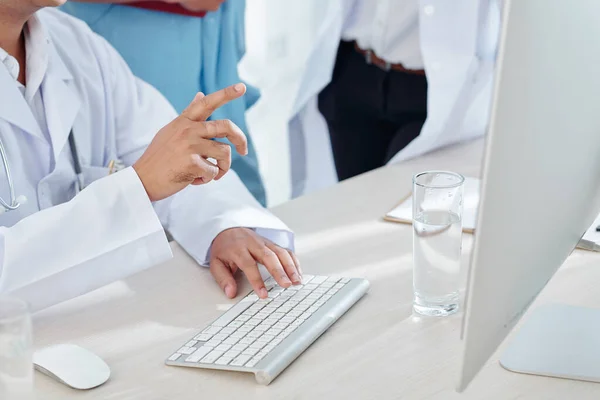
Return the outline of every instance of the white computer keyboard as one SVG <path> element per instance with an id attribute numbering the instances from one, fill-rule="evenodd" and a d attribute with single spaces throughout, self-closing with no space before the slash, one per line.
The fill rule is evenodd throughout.
<path id="1" fill-rule="evenodd" d="M 267 385 L 367 292 L 369 285 L 367 280 L 306 275 L 303 279 L 303 284 L 284 289 L 270 277 L 265 283 L 270 295 L 267 299 L 260 299 L 253 293 L 249 294 L 170 356 L 166 361 L 167 365 L 249 372 L 254 373 L 258 382 Z"/>

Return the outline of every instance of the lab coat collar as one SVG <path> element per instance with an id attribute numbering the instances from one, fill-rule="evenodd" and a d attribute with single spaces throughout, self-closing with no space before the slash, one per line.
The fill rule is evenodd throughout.
<path id="1" fill-rule="evenodd" d="M 55 45 L 50 37 L 46 35 L 48 47 L 48 68 L 42 84 L 42 89 L 44 97 L 44 106 L 47 123 L 52 143 L 54 158 L 56 160 L 67 142 L 76 117 L 80 111 L 81 103 L 80 97 L 75 86 L 75 82 L 72 75 L 66 66 Z"/>
<path id="2" fill-rule="evenodd" d="M 45 112 L 54 152 L 55 160 L 67 141 L 74 120 L 79 110 L 81 103 L 73 86 L 73 77 L 62 60 L 50 36 L 40 20 L 35 14 L 28 22 L 28 49 L 27 61 L 36 66 L 28 76 L 32 80 L 27 82 L 26 97 L 30 98 L 41 88 L 43 92 Z M 20 128 L 27 133 L 41 140 L 46 140 L 30 107 L 18 88 L 17 83 L 6 68 L 0 64 L 0 118 Z"/>

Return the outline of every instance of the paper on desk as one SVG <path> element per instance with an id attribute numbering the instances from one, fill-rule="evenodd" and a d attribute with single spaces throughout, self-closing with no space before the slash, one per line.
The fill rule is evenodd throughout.
<path id="1" fill-rule="evenodd" d="M 476 222 L 477 209 L 479 200 L 480 180 L 476 178 L 465 177 L 464 191 L 463 196 L 463 230 L 466 232 L 473 232 Z M 394 222 L 399 222 L 408 224 L 412 223 L 412 196 L 410 196 L 386 215 L 385 219 Z"/>
<path id="2" fill-rule="evenodd" d="M 474 231 L 476 224 L 477 209 L 479 201 L 480 181 L 478 178 L 465 177 L 463 212 L 463 231 L 470 233 Z M 410 196 L 402 202 L 402 203 L 386 214 L 385 219 L 389 221 L 412 224 L 412 196 Z M 582 238 L 588 240 L 600 245 L 600 232 L 596 232 L 596 226 L 600 225 L 600 214 Z"/>

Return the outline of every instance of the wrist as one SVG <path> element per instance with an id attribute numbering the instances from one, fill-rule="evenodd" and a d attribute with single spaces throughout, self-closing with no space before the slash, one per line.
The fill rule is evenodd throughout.
<path id="1" fill-rule="evenodd" d="M 151 202 L 154 202 L 158 200 L 153 194 L 152 185 L 145 172 L 145 169 L 142 163 L 138 160 L 132 167 L 136 173 L 145 190 L 148 197 Z"/>

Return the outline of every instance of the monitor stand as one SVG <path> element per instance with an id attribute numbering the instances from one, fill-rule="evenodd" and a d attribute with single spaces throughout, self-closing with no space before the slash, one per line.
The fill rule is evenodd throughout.
<path id="1" fill-rule="evenodd" d="M 514 372 L 587 381 L 600 382 L 600 310 L 588 308 L 557 304 L 540 306 L 524 324 L 509 344 L 508 348 L 500 359 L 500 364 L 506 369 Z"/>

